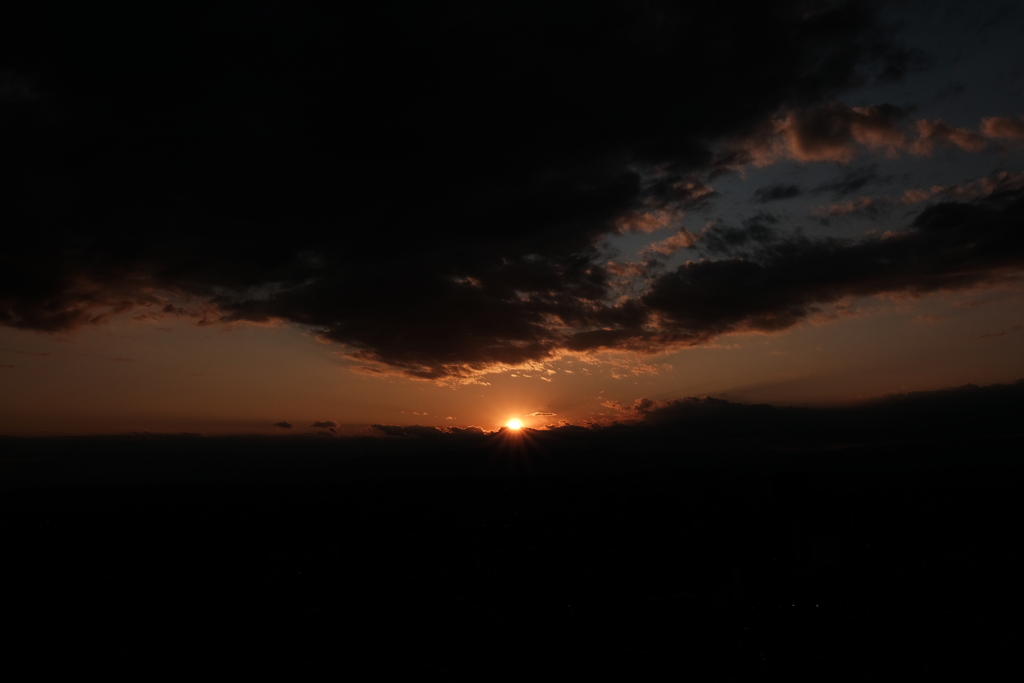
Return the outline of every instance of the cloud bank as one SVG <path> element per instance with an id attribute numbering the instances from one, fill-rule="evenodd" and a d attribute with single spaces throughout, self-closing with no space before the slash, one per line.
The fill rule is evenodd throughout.
<path id="1" fill-rule="evenodd" d="M 131 31 L 115 27 L 98 7 L 25 8 L 6 56 L 0 114 L 5 124 L 0 187 L 8 232 L 0 258 L 0 324 L 39 331 L 68 331 L 125 314 L 147 319 L 182 316 L 200 323 L 296 323 L 337 345 L 360 371 L 442 381 L 473 381 L 484 373 L 598 349 L 659 350 L 733 331 L 784 329 L 843 296 L 952 288 L 1006 277 L 1021 264 L 1018 196 L 998 196 L 929 208 L 894 238 L 853 243 L 788 237 L 769 223 L 713 228 L 698 236 L 679 229 L 678 217 L 711 201 L 714 175 L 781 157 L 807 161 L 848 161 L 865 149 L 882 154 L 927 154 L 943 145 L 977 150 L 986 137 L 936 121 L 913 121 L 908 110 L 887 104 L 851 108 L 837 99 L 842 90 L 866 81 L 897 81 L 913 60 L 888 37 L 870 2 L 631 3 L 452 7 L 447 9 L 364 7 L 342 12 L 323 7 L 200 13 L 157 2 L 139 11 Z M 623 298 L 602 241 L 611 234 L 678 229 L 649 248 L 653 258 L 695 248 L 714 258 L 681 266 Z M 987 119 L 982 132 L 990 138 L 1015 136 L 1014 120 Z M 782 185 L 755 195 L 760 203 L 796 196 L 800 188 Z"/>

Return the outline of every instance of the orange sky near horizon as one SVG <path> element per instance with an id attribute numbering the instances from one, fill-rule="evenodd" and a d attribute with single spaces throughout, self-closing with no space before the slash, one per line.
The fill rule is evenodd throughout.
<path id="1" fill-rule="evenodd" d="M 352 371 L 338 344 L 327 345 L 297 326 L 200 326 L 180 320 L 171 326 L 120 319 L 57 336 L 0 327 L 0 433 L 8 435 L 193 432 L 207 434 L 288 433 L 272 424 L 286 419 L 296 432 L 314 431 L 312 422 L 331 419 L 343 426 L 338 433 L 352 433 L 370 424 L 499 427 L 512 418 L 522 419 L 525 426 L 538 427 L 563 420 L 573 423 L 619 418 L 615 404 L 627 406 L 640 397 L 659 400 L 711 395 L 735 401 L 786 404 L 827 404 L 873 397 L 887 393 L 937 389 L 965 384 L 1006 383 L 1024 377 L 1024 290 L 987 288 L 913 299 L 864 298 L 852 302 L 859 314 L 823 324 L 808 323 L 777 334 L 738 334 L 719 338 L 715 343 L 647 357 L 623 352 L 564 358 L 546 364 L 544 371 L 512 370 L 483 376 L 484 383 L 454 386 L 396 376 L 382 377 Z"/>

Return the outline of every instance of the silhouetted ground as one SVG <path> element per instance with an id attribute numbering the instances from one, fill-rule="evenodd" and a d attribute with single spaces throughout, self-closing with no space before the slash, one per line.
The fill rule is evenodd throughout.
<path id="1" fill-rule="evenodd" d="M 789 680 L 1020 680 L 1024 635 L 1020 520 L 1024 519 L 1018 439 L 992 440 L 967 453 L 955 444 L 894 445 L 796 453 L 733 447 L 652 460 L 612 453 L 592 454 L 599 468 L 578 464 L 587 454 L 466 451 L 429 460 L 376 452 L 345 460 L 333 443 L 283 439 L 260 451 L 257 440 L 151 439 L 64 441 L 6 441 L 3 511 L 4 667 L 139 675 L 324 671 L 352 675 L 426 675 L 443 680 L 496 680 L 543 674 L 585 679 L 673 674 L 727 681 L 785 674 Z"/>

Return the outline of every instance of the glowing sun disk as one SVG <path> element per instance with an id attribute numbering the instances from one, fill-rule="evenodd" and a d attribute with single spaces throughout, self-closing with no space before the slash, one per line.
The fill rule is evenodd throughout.
<path id="1" fill-rule="evenodd" d="M 510 429 L 516 430 L 521 429 L 522 425 L 521 421 L 517 419 L 513 419 L 508 421 L 506 426 Z"/>

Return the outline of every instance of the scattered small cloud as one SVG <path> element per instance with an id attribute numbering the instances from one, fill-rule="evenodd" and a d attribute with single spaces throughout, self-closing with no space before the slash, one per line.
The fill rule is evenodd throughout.
<path id="1" fill-rule="evenodd" d="M 1021 325 L 1015 325 L 1005 330 L 997 332 L 978 335 L 973 336 L 972 338 L 977 339 L 994 338 L 1007 336 L 1009 334 L 1017 331 L 1021 329 Z"/>
<path id="2" fill-rule="evenodd" d="M 940 120 L 919 120 L 916 124 L 919 139 L 913 144 L 911 150 L 914 154 L 926 156 L 931 154 L 936 146 L 956 146 L 966 151 L 975 152 L 984 149 L 987 143 L 984 137 L 980 134 L 967 129 L 954 127 Z"/>
<path id="3" fill-rule="evenodd" d="M 618 231 L 622 233 L 641 233 L 648 234 L 677 225 L 682 218 L 681 212 L 663 209 L 628 214 L 620 218 L 617 222 Z"/>
<path id="4" fill-rule="evenodd" d="M 853 200 L 838 201 L 813 209 L 810 214 L 826 223 L 828 219 L 839 216 L 859 215 L 875 219 L 897 207 L 934 200 L 950 202 L 955 201 L 966 201 L 990 196 L 996 193 L 1017 191 L 1024 187 L 1024 172 L 1018 173 L 999 171 L 976 180 L 957 185 L 936 185 L 926 188 L 909 188 L 898 198 L 886 196 L 862 196 Z"/>
<path id="5" fill-rule="evenodd" d="M 998 139 L 1024 140 L 1024 117 L 1017 119 L 1009 117 L 987 117 L 982 120 L 981 128 L 982 134 L 989 138 Z"/>
<path id="6" fill-rule="evenodd" d="M 740 142 L 743 158 L 759 167 L 770 165 L 787 158 L 803 162 L 830 161 L 845 163 L 851 161 L 863 147 L 884 152 L 890 156 L 907 147 L 907 136 L 901 125 L 909 111 L 889 104 L 864 107 L 851 107 L 839 102 L 830 102 L 819 106 L 790 111 L 782 117 L 770 120 L 752 135 Z"/>
<path id="7" fill-rule="evenodd" d="M 669 256 L 681 249 L 693 247 L 698 240 L 698 236 L 691 233 L 682 227 L 679 232 L 665 239 L 649 245 L 641 251 L 641 256 L 653 253 Z"/>
<path id="8" fill-rule="evenodd" d="M 794 184 L 777 184 L 758 188 L 754 194 L 754 201 L 761 203 L 765 203 L 798 197 L 802 193 L 800 187 Z"/>
<path id="9" fill-rule="evenodd" d="M 554 416 L 557 414 L 553 412 L 542 411 L 538 411 L 529 414 L 529 416 L 537 417 L 538 416 Z"/>
<path id="10" fill-rule="evenodd" d="M 605 267 L 607 271 L 613 275 L 620 277 L 640 277 L 644 275 L 646 271 L 646 267 L 643 263 L 633 262 L 618 263 L 614 261 L 609 261 Z"/>
<path id="11" fill-rule="evenodd" d="M 3 348 L 5 349 L 0 349 L 0 352 L 9 353 L 20 355 L 42 357 L 46 357 L 51 354 L 48 352 L 38 352 L 9 349 Z"/>
<path id="12" fill-rule="evenodd" d="M 840 216 L 857 215 L 863 215 L 874 218 L 879 216 L 883 209 L 891 205 L 891 201 L 886 198 L 878 198 L 863 196 L 853 200 L 848 200 L 832 203 L 828 205 L 814 209 L 810 214 L 815 218 L 826 219 Z"/>
<path id="13" fill-rule="evenodd" d="M 292 424 L 286 421 L 279 421 L 281 422 L 274 423 L 274 425 L 273 426 L 286 429 L 292 429 Z"/>
<path id="14" fill-rule="evenodd" d="M 940 120 L 924 120 L 908 121 L 910 109 L 887 104 L 853 107 L 840 102 L 829 102 L 817 106 L 785 112 L 782 116 L 768 120 L 752 134 L 735 142 L 732 155 L 734 166 L 749 163 L 757 167 L 764 167 L 785 159 L 807 162 L 831 162 L 849 163 L 866 149 L 895 159 L 903 152 L 918 156 L 929 156 L 938 147 L 957 147 L 970 152 L 977 152 L 987 148 L 986 136 L 973 130 L 957 127 Z M 986 129 L 993 133 L 992 137 L 1016 137 L 1016 121 L 1000 118 L 991 120 Z"/>
<path id="15" fill-rule="evenodd" d="M 332 420 L 327 420 L 325 421 L 317 421 L 312 424 L 311 427 L 316 428 L 325 429 L 332 434 L 336 432 L 336 429 L 340 424 Z M 319 433 L 327 435 L 324 431 Z"/>
<path id="16" fill-rule="evenodd" d="M 810 190 L 811 194 L 831 193 L 835 199 L 839 199 L 849 194 L 862 190 L 865 186 L 891 180 L 892 176 L 880 176 L 877 172 L 877 163 L 872 165 L 857 167 L 847 171 L 840 177 L 826 183 L 821 184 Z"/>

